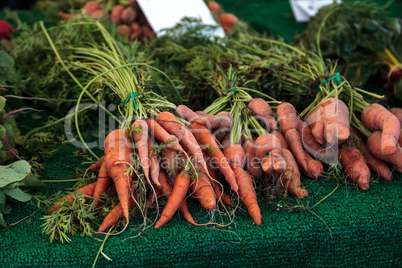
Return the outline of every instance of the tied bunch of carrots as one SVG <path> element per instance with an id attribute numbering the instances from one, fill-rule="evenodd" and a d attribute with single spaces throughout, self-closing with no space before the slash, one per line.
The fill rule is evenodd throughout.
<path id="1" fill-rule="evenodd" d="M 83 13 L 96 19 L 105 18 L 110 16 L 110 19 L 118 28 L 118 33 L 127 37 L 127 41 L 132 41 L 138 39 L 140 40 L 155 37 L 155 33 L 149 23 L 142 11 L 136 0 L 130 0 L 128 5 L 118 4 L 114 5 L 111 8 L 108 6 L 104 8 L 101 4 L 96 1 L 89 1 L 82 7 L 82 12 L 78 13 L 70 14 L 62 12 L 59 12 L 59 16 L 63 19 L 69 19 L 72 17 Z M 226 33 L 234 27 L 238 23 L 238 19 L 233 13 L 223 13 L 219 4 L 214 1 L 210 1 L 207 5 L 212 14 L 217 20 L 223 28 Z M 107 9 L 110 9 L 110 15 L 108 13 Z"/>

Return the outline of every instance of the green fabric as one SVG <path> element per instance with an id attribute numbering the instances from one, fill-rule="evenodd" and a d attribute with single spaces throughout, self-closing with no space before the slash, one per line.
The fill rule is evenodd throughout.
<path id="1" fill-rule="evenodd" d="M 103 251 L 112 261 L 100 256 L 96 267 L 158 266 L 173 267 L 185 267 L 254 266 L 258 267 L 279 266 L 297 267 L 304 266 L 326 267 L 331 266 L 367 266 L 396 267 L 402 264 L 402 174 L 396 173 L 393 180 L 389 182 L 374 178 L 367 192 L 360 191 L 351 183 L 344 183 L 330 196 L 310 211 L 302 212 L 283 210 L 276 205 L 280 202 L 286 202 L 290 205 L 307 204 L 311 207 L 322 199 L 336 187 L 337 183 L 334 178 L 321 178 L 316 181 L 305 179 L 301 182 L 308 188 L 309 198 L 299 201 L 294 198 L 276 199 L 273 204 L 259 192 L 259 200 L 264 224 L 256 227 L 244 209 L 239 209 L 233 225 L 227 228 L 194 227 L 190 225 L 178 214 L 166 225 L 157 231 L 150 225 L 145 234 L 135 237 L 138 233 L 135 228 L 141 223 L 133 219 L 127 230 L 119 236 L 110 237 L 106 243 Z M 0 267 L 90 267 L 102 242 L 75 234 L 70 244 L 50 243 L 48 237 L 41 233 L 42 215 L 40 211 L 8 229 L 0 229 Z M 307 25 L 296 23 L 290 15 L 291 11 L 288 1 L 283 0 L 261 1 L 237 1 L 221 0 L 226 11 L 232 12 L 250 22 L 256 29 L 271 31 L 284 37 L 288 41 L 292 41 L 293 35 L 304 30 Z M 80 166 L 82 159 L 72 155 L 74 147 L 68 146 L 46 163 L 45 170 L 41 171 L 42 178 L 51 177 L 61 178 L 72 176 L 75 168 Z M 13 204 L 13 215 L 6 215 L 6 223 L 10 224 L 34 213 L 36 208 L 23 204 Z M 193 200 L 189 200 L 191 211 L 196 221 L 205 222 L 209 215 Z M 391 11 L 396 15 L 401 9 L 401 3 L 394 1 Z M 71 186 L 71 183 L 56 184 L 61 188 Z M 50 194 L 55 190 L 43 190 Z M 215 219 L 219 220 L 218 212 Z"/>

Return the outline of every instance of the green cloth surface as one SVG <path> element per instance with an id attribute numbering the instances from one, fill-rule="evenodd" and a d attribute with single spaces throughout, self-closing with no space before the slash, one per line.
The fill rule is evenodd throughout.
<path id="1" fill-rule="evenodd" d="M 178 214 L 167 224 L 157 231 L 150 225 L 145 234 L 138 235 L 136 228 L 141 222 L 132 219 L 127 230 L 118 236 L 109 237 L 102 252 L 113 260 L 109 261 L 100 254 L 96 267 L 134 267 L 139 266 L 180 267 L 225 267 L 314 266 L 318 267 L 339 266 L 397 267 L 402 265 L 402 175 L 397 172 L 390 183 L 374 177 L 368 191 L 363 192 L 350 182 L 343 182 L 335 192 L 309 211 L 300 212 L 279 208 L 279 201 L 285 209 L 285 202 L 293 206 L 299 204 L 307 205 L 311 208 L 334 190 L 337 185 L 335 178 L 321 178 L 315 181 L 303 179 L 302 183 L 308 189 L 309 197 L 301 201 L 291 197 L 284 199 L 277 199 L 272 203 L 259 192 L 259 203 L 264 221 L 261 226 L 255 226 L 244 207 L 238 210 L 233 224 L 225 228 L 197 227 L 191 226 Z M 41 232 L 42 212 L 38 211 L 34 215 L 7 229 L 0 229 L 0 267 L 90 267 L 102 243 L 92 238 L 82 237 L 78 233 L 72 237 L 72 243 L 62 244 L 57 242 L 49 243 L 49 238 Z M 252 24 L 258 30 L 271 31 L 282 36 L 288 41 L 292 41 L 293 35 L 304 30 L 307 24 L 297 24 L 290 15 L 291 11 L 288 1 L 283 0 L 261 1 L 236 1 L 222 0 L 225 10 L 234 13 Z M 49 177 L 64 178 L 74 175 L 73 169 L 81 166 L 82 159 L 73 155 L 73 146 L 66 146 L 63 150 L 46 162 L 45 169 L 40 173 L 43 178 Z M 13 204 L 13 213 L 5 216 L 6 223 L 10 224 L 34 213 L 37 208 L 24 204 Z M 190 209 L 196 221 L 205 222 L 209 216 L 195 200 L 190 200 Z M 391 12 L 395 15 L 402 10 L 400 2 L 394 1 Z M 70 187 L 72 183 L 59 183 L 57 187 Z M 215 212 L 215 218 L 219 221 L 219 213 Z M 50 194 L 56 190 L 43 190 Z"/>

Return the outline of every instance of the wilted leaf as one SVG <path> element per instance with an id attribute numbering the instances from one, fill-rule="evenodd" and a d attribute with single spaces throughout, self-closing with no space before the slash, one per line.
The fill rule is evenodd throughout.
<path id="1" fill-rule="evenodd" d="M 11 183 L 20 181 L 24 179 L 27 175 L 31 173 L 31 168 L 28 162 L 24 160 L 20 160 L 15 162 L 8 165 L 2 166 L 0 166 L 0 188 L 4 188 L 6 186 Z"/>
<path id="2" fill-rule="evenodd" d="M 16 200 L 22 202 L 29 202 L 27 201 L 31 200 L 31 195 L 24 192 L 19 188 L 15 188 L 10 190 L 8 189 L 4 189 L 4 194 L 11 197 Z"/>

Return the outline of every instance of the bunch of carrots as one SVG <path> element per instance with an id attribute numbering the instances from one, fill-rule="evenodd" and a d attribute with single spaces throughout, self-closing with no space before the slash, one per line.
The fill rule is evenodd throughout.
<path id="1" fill-rule="evenodd" d="M 130 0 L 128 5 L 116 4 L 111 7 L 107 6 L 105 7 L 97 1 L 89 1 L 82 7 L 82 12 L 71 14 L 60 12 L 59 13 L 60 18 L 65 19 L 70 19 L 71 17 L 79 15 L 83 13 L 96 19 L 111 17 L 110 19 L 118 28 L 118 33 L 127 37 L 127 41 L 132 41 L 137 39 L 141 40 L 145 38 L 151 38 L 155 37 L 155 33 L 149 23 L 136 0 Z M 226 33 L 234 27 L 238 23 L 238 19 L 233 13 L 223 13 L 219 4 L 214 1 L 210 1 L 207 5 L 209 9 L 223 28 Z M 110 9 L 110 15 L 108 10 L 108 9 Z"/>

